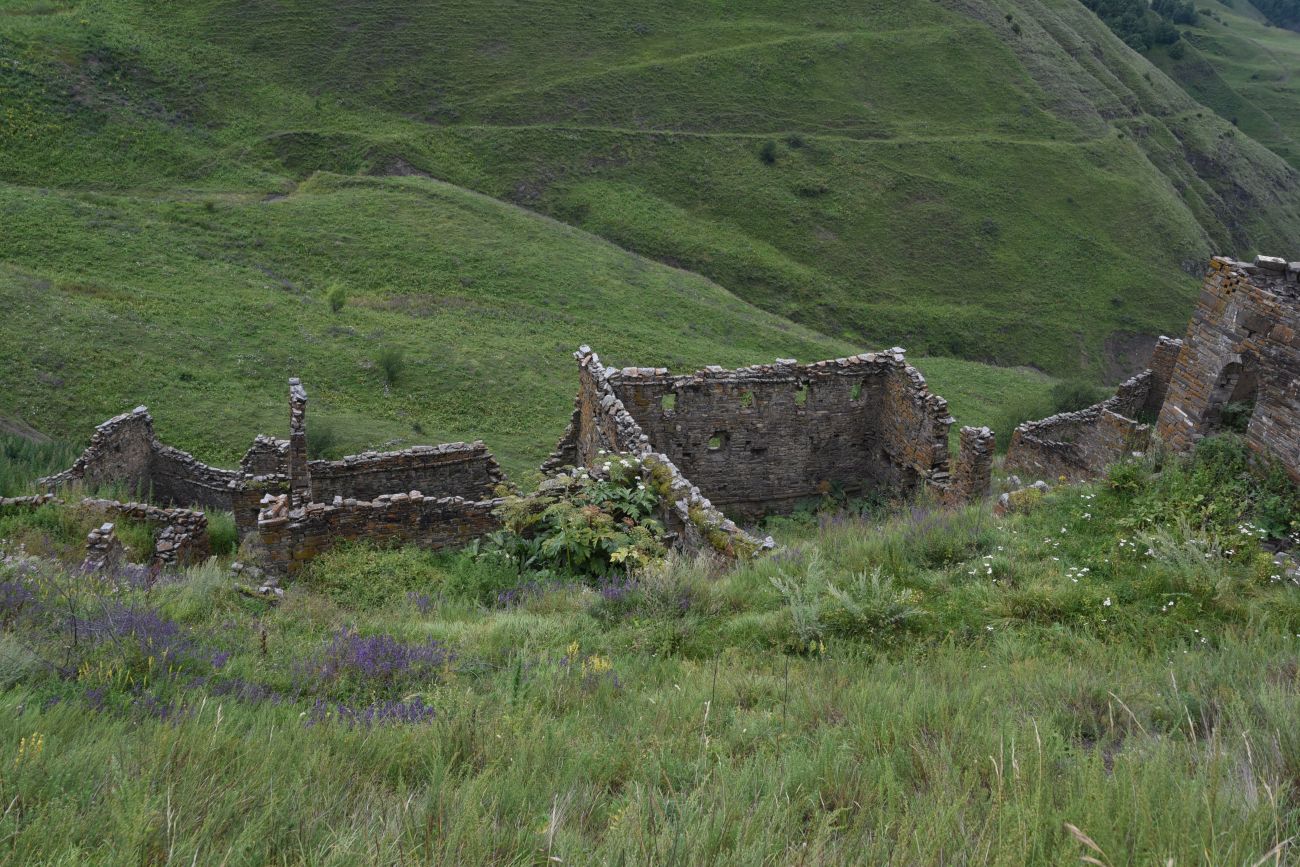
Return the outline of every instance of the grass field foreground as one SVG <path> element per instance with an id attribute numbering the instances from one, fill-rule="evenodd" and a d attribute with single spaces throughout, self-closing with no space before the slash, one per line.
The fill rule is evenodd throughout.
<path id="1" fill-rule="evenodd" d="M 28 515 L 0 526 L 9 541 L 0 579 L 1 781 L 10 803 L 0 821 L 10 858 L 25 863 L 169 861 L 536 863 L 1065 863 L 1087 854 L 1107 864 L 1286 862 L 1299 822 L 1300 741 L 1291 722 L 1300 710 L 1300 596 L 1262 543 L 1300 529 L 1295 488 L 1250 469 L 1236 441 L 1214 440 L 1190 462 L 1159 457 L 1119 467 L 1102 483 L 1064 488 L 1001 520 L 981 506 L 948 513 L 919 504 L 895 518 L 811 513 L 771 525 L 786 546 L 772 557 L 733 569 L 689 558 L 599 580 L 525 573 L 488 554 L 346 548 L 317 561 L 276 606 L 236 592 L 219 561 L 155 581 L 130 566 L 92 579 L 18 553 L 18 540 L 59 533 L 57 522 Z"/>

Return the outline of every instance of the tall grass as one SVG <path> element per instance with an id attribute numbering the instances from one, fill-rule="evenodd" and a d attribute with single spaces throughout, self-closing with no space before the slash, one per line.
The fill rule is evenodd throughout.
<path id="1" fill-rule="evenodd" d="M 11 808 L 0 821 L 13 861 L 219 861 L 333 863 L 886 863 L 974 864 L 1147 863 L 1289 863 L 1299 826 L 1300 739 L 1291 723 L 1300 711 L 1300 601 L 1252 533 L 1223 532 L 1229 518 L 1248 521 L 1261 480 L 1227 487 L 1241 444 L 1224 439 L 1185 462 L 1135 465 L 1096 485 L 1058 489 L 1031 511 L 997 519 L 981 506 L 945 513 L 922 504 L 892 517 L 831 516 L 810 525 L 777 524 L 789 545 L 771 557 L 737 567 L 684 556 L 595 586 L 494 572 L 478 555 L 346 547 L 324 554 L 275 606 L 238 594 L 216 561 L 142 586 L 113 574 L 91 579 L 25 560 L 0 565 L 0 755 Z M 1149 510 L 1150 503 L 1198 487 L 1218 509 L 1188 516 Z"/>
<path id="2" fill-rule="evenodd" d="M 30 492 L 32 482 L 36 479 L 65 469 L 71 465 L 81 451 L 69 443 L 57 441 L 51 442 L 36 442 L 16 435 L 0 433 L 0 496 L 16 496 Z"/>

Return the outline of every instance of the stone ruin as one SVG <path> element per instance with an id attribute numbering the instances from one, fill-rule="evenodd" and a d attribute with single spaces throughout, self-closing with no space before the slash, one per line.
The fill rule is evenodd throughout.
<path id="1" fill-rule="evenodd" d="M 206 559 L 210 552 L 207 515 L 202 511 L 179 507 L 165 508 L 143 503 L 87 497 L 74 504 L 80 512 L 104 518 L 125 519 L 144 524 L 151 529 L 153 546 L 148 555 L 148 564 L 159 569 L 192 564 Z M 106 521 L 88 533 L 84 571 L 101 569 L 122 559 L 125 550 L 116 536 L 116 523 Z M 50 503 L 67 504 L 54 494 L 46 493 L 31 496 L 0 498 L 0 508 L 36 509 Z"/>
<path id="2" fill-rule="evenodd" d="M 1187 451 L 1199 440 L 1224 429 L 1230 415 L 1246 419 L 1244 437 L 1253 449 L 1274 458 L 1300 483 L 1300 263 L 1258 255 L 1251 264 L 1222 257 L 1212 258 L 1195 310 L 1183 340 L 1159 339 L 1149 368 L 1121 385 L 1114 397 L 1086 409 L 1020 425 L 1014 433 L 1005 463 L 1008 470 L 1072 480 L 1094 477 L 1118 460 L 1147 449 L 1154 436 L 1176 451 Z"/>
<path id="3" fill-rule="evenodd" d="M 950 459 L 948 441 L 952 420 L 945 400 L 930 393 L 923 378 L 898 349 L 802 365 L 789 360 L 729 371 L 715 366 L 677 377 L 660 368 L 606 368 L 585 345 L 577 353 L 579 387 L 571 423 L 542 471 L 553 474 L 570 465 L 597 471 L 610 452 L 642 457 L 643 471 L 664 496 L 662 520 L 680 547 L 714 549 L 729 556 L 744 556 L 773 544 L 743 531 L 734 521 L 790 510 L 801 500 L 830 493 L 859 494 L 882 489 L 904 495 L 926 488 L 948 503 L 966 502 L 989 493 L 994 436 L 987 428 L 962 428 L 956 463 Z M 307 395 L 299 379 L 290 379 L 290 438 L 256 437 L 236 470 L 212 467 L 158 440 L 144 406 L 99 424 L 89 446 L 69 470 L 39 481 L 49 491 L 74 483 L 123 486 L 155 502 L 232 511 L 240 539 L 253 538 L 268 569 L 289 574 L 338 541 L 351 540 L 417 544 L 432 548 L 463 544 L 498 528 L 499 491 L 509 483 L 483 442 L 420 446 L 387 453 L 368 452 L 333 461 L 307 459 Z"/>
<path id="4" fill-rule="evenodd" d="M 952 420 L 945 401 L 931 392 L 898 348 L 802 365 L 790 359 L 732 370 L 714 366 L 680 376 L 661 368 L 607 368 L 588 346 L 577 351 L 578 391 L 569 425 L 542 470 L 553 475 L 572 465 L 596 472 L 611 454 L 635 454 L 663 499 L 662 519 L 677 545 L 743 556 L 772 545 L 747 533 L 735 522 L 790 510 L 807 498 L 888 491 L 901 496 L 927 489 L 943 502 L 957 505 L 989 495 L 994 435 L 986 428 L 962 428 L 955 458 L 948 449 Z M 241 539 L 255 538 L 269 569 L 288 574 L 342 539 L 412 543 L 434 548 L 463 544 L 498 527 L 499 494 L 509 483 L 483 442 L 419 446 L 393 452 L 368 452 L 333 461 L 307 459 L 307 395 L 298 379 L 290 379 L 290 438 L 257 436 L 236 470 L 213 468 L 158 440 L 144 406 L 102 423 L 73 468 L 40 481 L 50 491 L 76 481 L 91 487 L 120 484 L 158 503 L 231 510 Z M 1006 469 L 1053 480 L 1090 478 L 1124 457 L 1145 451 L 1156 436 L 1180 451 L 1224 426 L 1226 410 L 1250 415 L 1244 432 L 1251 447 L 1273 456 L 1300 481 L 1300 264 L 1262 256 L 1248 264 L 1217 256 L 1210 264 L 1195 314 L 1183 340 L 1160 338 L 1147 369 L 1123 383 L 1114 396 L 1092 407 L 1023 424 L 1015 430 L 1006 459 Z M 206 527 L 179 516 L 183 509 L 117 503 L 125 515 L 144 508 L 170 514 L 145 516 L 163 526 L 155 559 L 174 549 L 178 560 L 206 550 Z"/>
<path id="5" fill-rule="evenodd" d="M 906 363 L 901 349 L 799 365 L 790 359 L 734 370 L 710 366 L 692 374 L 672 375 L 664 368 L 608 368 L 588 346 L 575 353 L 579 369 L 579 389 L 569 426 L 542 470 L 551 472 L 565 465 L 597 466 L 606 452 L 633 453 L 664 467 L 672 478 L 670 527 L 676 531 L 721 532 L 750 543 L 727 516 L 744 519 L 791 510 L 798 502 L 835 491 L 855 495 L 881 489 L 905 495 L 925 487 L 950 500 L 965 501 L 988 493 L 994 441 L 988 429 L 963 428 L 956 470 L 950 466 L 949 433 L 953 421 L 945 400 L 930 393 L 920 372 Z"/>

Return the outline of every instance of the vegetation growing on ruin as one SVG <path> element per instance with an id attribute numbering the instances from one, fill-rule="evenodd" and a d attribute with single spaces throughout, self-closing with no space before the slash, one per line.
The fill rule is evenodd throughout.
<path id="1" fill-rule="evenodd" d="M 499 509 L 504 529 L 489 536 L 476 550 L 484 557 L 502 557 L 524 574 L 532 574 L 536 580 L 547 580 L 555 576 L 590 580 L 606 579 L 660 561 L 667 553 L 661 516 L 662 494 L 643 477 L 641 458 L 634 455 L 606 454 L 603 463 L 593 468 L 570 468 L 545 479 L 534 493 L 507 496 Z"/>
<path id="2" fill-rule="evenodd" d="M 1124 464 L 1096 484 L 1061 488 L 1003 519 L 982 506 L 944 512 L 924 504 L 884 520 L 831 511 L 772 523 L 784 546 L 776 555 L 728 568 L 711 558 L 667 561 L 595 584 L 498 565 L 473 550 L 455 554 L 349 547 L 321 556 L 276 604 L 236 592 L 218 563 L 151 580 L 125 567 L 92 578 L 19 555 L 10 544 L 0 571 L 0 779 L 15 806 L 0 818 L 14 860 L 442 861 L 460 863 L 696 863 L 724 861 L 1066 863 L 1090 854 L 1106 863 L 1288 860 L 1299 819 L 1293 781 L 1300 773 L 1300 743 L 1291 724 L 1300 709 L 1300 581 L 1267 552 L 1278 534 L 1300 531 L 1295 491 L 1252 461 L 1237 438 L 1210 439 L 1193 457 Z M 1283 523 L 1268 527 L 1268 494 L 1288 495 Z M 1090 850 L 1071 825 L 1106 853 Z"/>

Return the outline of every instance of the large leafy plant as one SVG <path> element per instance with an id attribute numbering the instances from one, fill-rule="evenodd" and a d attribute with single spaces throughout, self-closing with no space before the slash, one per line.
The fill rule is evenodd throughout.
<path id="1" fill-rule="evenodd" d="M 601 577 L 656 561 L 666 554 L 663 525 L 655 519 L 661 499 L 652 486 L 645 483 L 640 458 L 626 455 L 602 455 L 602 463 L 590 468 L 572 468 L 545 480 L 533 494 L 507 497 L 497 512 L 503 521 L 503 530 L 489 538 L 485 553 L 512 559 L 522 571 L 548 571 L 590 577 Z"/>

